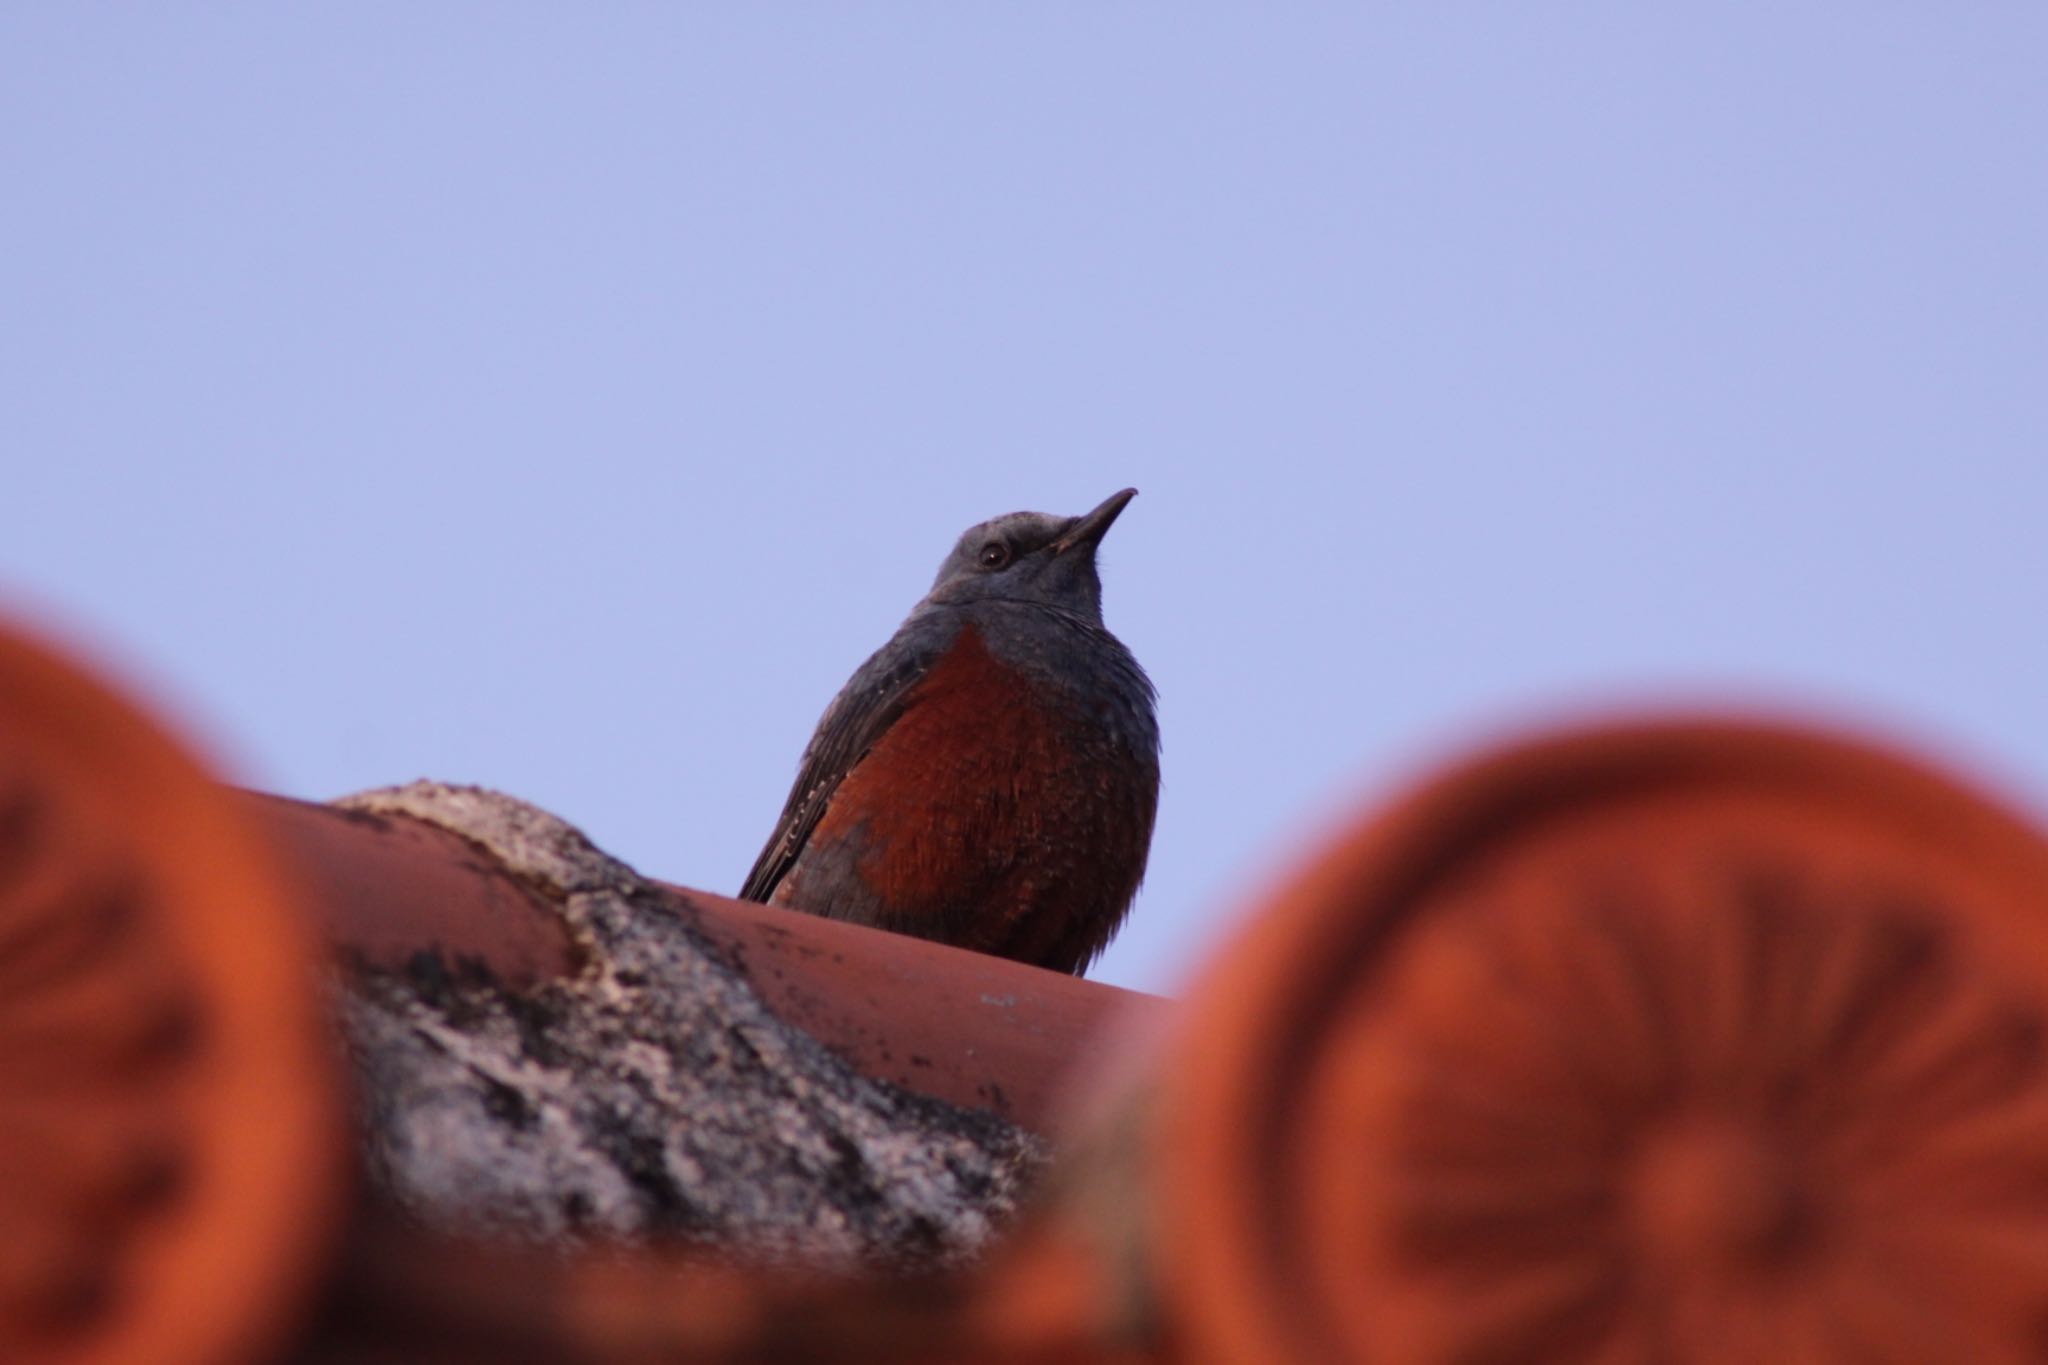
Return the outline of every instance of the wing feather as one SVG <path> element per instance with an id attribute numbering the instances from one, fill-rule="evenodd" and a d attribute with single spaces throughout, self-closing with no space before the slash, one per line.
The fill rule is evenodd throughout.
<path id="1" fill-rule="evenodd" d="M 951 641 L 929 638 L 919 641 L 907 630 L 864 663 L 826 711 L 805 754 L 779 820 L 739 893 L 741 899 L 766 903 L 793 866 L 840 784 L 907 709 L 916 686 Z"/>

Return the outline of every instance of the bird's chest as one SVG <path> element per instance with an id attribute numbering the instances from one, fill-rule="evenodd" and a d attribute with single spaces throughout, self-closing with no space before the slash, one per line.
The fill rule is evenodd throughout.
<path id="1" fill-rule="evenodd" d="M 1080 695 L 1036 678 L 990 655 L 971 628 L 913 690 L 904 714 L 860 766 L 888 787 L 887 805 L 901 821 L 971 822 L 994 818 L 1028 821 L 1035 815 L 1049 819 L 1086 802 L 1102 778 L 1095 770 L 1113 761 L 1114 744 L 1101 715 Z M 870 817 L 885 816 L 875 833 L 886 833 L 886 812 L 874 809 Z"/>
<path id="2" fill-rule="evenodd" d="M 860 879 L 885 902 L 908 903 L 969 893 L 1006 899 L 1031 896 L 1033 888 L 1058 884 L 1101 854 L 1100 846 L 1138 818 L 1139 788 L 1150 779 L 1147 766 L 1119 741 L 1105 709 L 1090 704 L 1084 691 L 1062 689 L 991 655 L 971 627 L 913 688 L 903 714 L 851 773 L 834 800 L 830 818 L 858 825 Z"/>

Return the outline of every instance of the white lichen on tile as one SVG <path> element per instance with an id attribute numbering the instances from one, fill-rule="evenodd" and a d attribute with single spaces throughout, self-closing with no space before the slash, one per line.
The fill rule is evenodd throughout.
<path id="1" fill-rule="evenodd" d="M 373 1179 L 414 1216 L 444 1228 L 545 1238 L 591 1235 L 689 1239 L 746 1257 L 822 1265 L 951 1263 L 977 1252 L 1009 1215 L 1046 1156 L 1041 1142 L 984 1112 L 963 1110 L 857 1075 L 810 1036 L 776 1018 L 684 912 L 560 818 L 487 789 L 419 782 L 338 801 L 344 808 L 422 819 L 469 839 L 555 904 L 584 958 L 576 978 L 515 991 L 479 964 L 422 952 L 403 971 L 356 965 L 343 974 L 341 1020 L 360 1080 L 366 1160 Z"/>

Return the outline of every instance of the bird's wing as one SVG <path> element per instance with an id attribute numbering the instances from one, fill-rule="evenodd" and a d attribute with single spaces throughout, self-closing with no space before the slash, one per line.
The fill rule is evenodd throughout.
<path id="1" fill-rule="evenodd" d="M 908 630 L 860 667 L 828 708 L 805 754 L 797 777 L 776 826 L 739 893 L 741 899 L 766 903 L 796 860 L 841 782 L 905 711 L 916 685 L 944 651 L 949 638 L 914 639 Z"/>

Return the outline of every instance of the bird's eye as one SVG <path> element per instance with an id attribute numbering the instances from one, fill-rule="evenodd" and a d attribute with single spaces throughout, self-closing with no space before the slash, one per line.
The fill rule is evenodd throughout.
<path id="1" fill-rule="evenodd" d="M 1011 553 L 1008 547 L 1000 542 L 989 542 L 979 551 L 978 560 L 981 566 L 990 569 L 1000 569 L 1010 561 Z"/>

